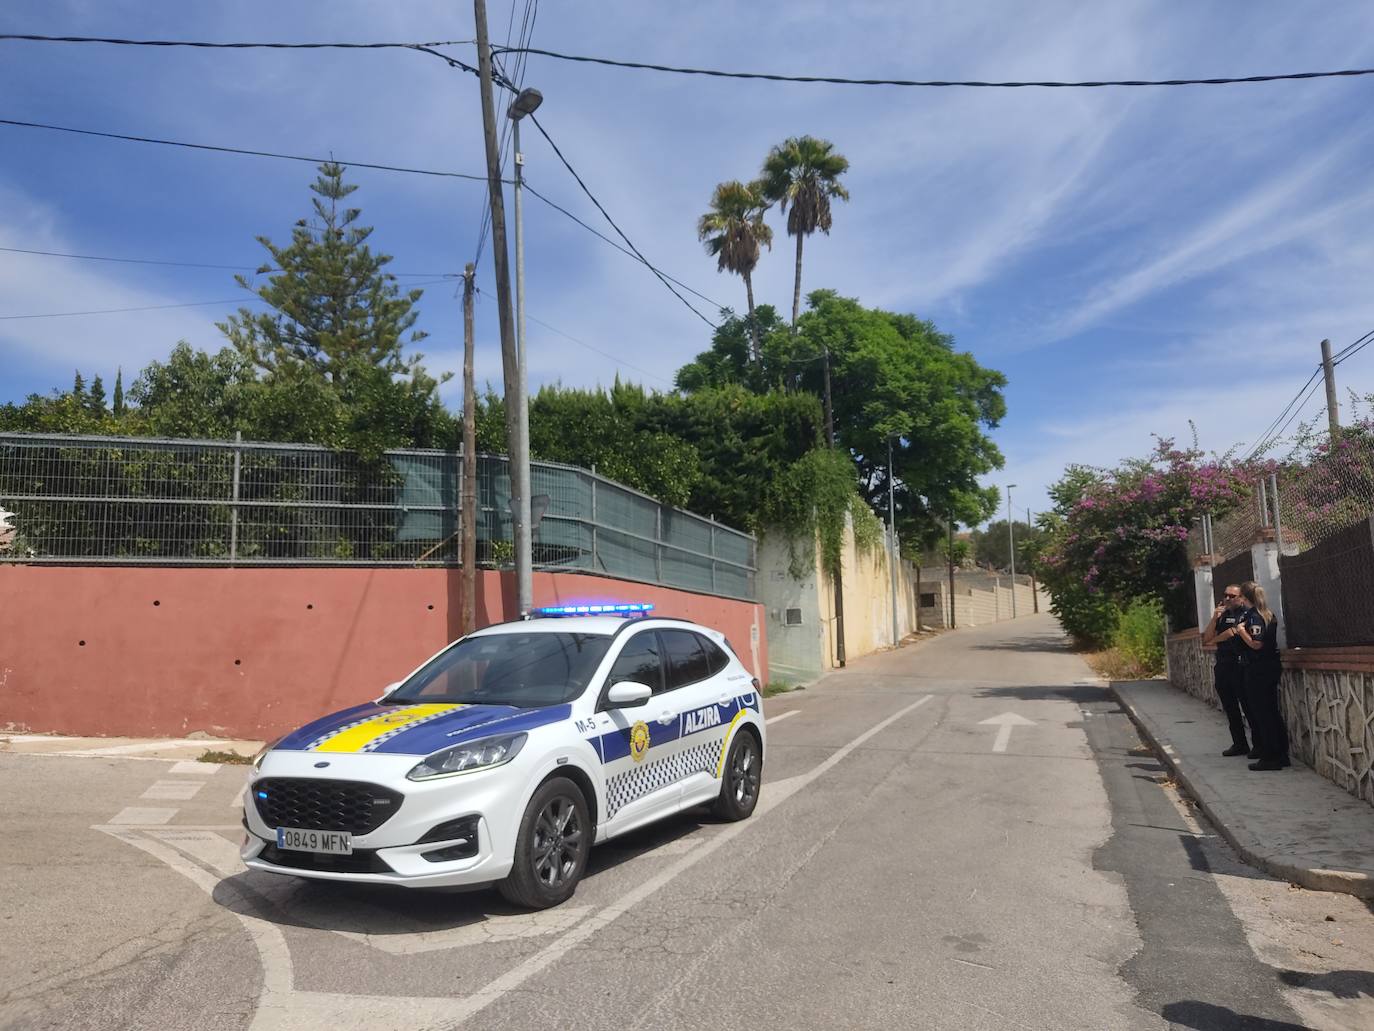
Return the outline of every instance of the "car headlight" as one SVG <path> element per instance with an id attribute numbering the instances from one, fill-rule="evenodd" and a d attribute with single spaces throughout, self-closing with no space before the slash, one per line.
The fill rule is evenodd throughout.
<path id="1" fill-rule="evenodd" d="M 420 780 L 487 769 L 509 762 L 518 754 L 528 736 L 524 732 L 510 735 L 496 736 L 442 750 L 429 756 L 408 772 L 407 779 Z"/>
<path id="2" fill-rule="evenodd" d="M 264 745 L 251 759 L 251 766 L 255 771 L 260 770 L 263 761 L 266 755 L 282 741 L 288 735 L 281 735 L 276 739 Z"/>

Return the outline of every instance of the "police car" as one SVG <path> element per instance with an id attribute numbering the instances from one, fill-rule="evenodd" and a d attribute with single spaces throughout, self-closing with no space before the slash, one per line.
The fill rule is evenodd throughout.
<path id="1" fill-rule="evenodd" d="M 594 844 L 706 802 L 725 820 L 745 819 L 759 799 L 766 733 L 760 688 L 722 634 L 702 625 L 652 615 L 652 605 L 614 604 L 540 609 L 538 618 L 491 626 L 460 638 L 370 703 L 328 715 L 285 735 L 257 755 L 245 796 L 243 860 L 251 869 L 318 879 L 425 887 L 496 884 L 507 899 L 530 909 L 558 905 L 573 894 Z"/>

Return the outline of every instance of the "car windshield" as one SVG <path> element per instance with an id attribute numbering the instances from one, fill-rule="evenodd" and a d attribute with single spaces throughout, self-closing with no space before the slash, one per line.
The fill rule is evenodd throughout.
<path id="1" fill-rule="evenodd" d="M 566 703 L 582 694 L 611 643 L 610 636 L 567 632 L 512 632 L 469 637 L 450 647 L 414 674 L 386 699 L 388 703 L 444 702 L 507 705 L 530 708 Z"/>

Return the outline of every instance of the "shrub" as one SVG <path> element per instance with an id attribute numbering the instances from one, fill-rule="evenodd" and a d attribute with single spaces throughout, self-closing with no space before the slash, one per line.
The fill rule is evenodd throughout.
<path id="1" fill-rule="evenodd" d="M 1106 595 L 1092 592 L 1080 585 L 1070 582 L 1059 585 L 1052 595 L 1051 611 L 1058 617 L 1062 626 L 1079 647 L 1096 650 L 1106 648 L 1112 643 L 1122 616 L 1116 604 Z"/>
<path id="2" fill-rule="evenodd" d="M 1134 600 L 1121 615 L 1113 637 L 1113 645 L 1149 675 L 1163 673 L 1165 666 L 1164 626 L 1163 606 L 1158 598 Z"/>

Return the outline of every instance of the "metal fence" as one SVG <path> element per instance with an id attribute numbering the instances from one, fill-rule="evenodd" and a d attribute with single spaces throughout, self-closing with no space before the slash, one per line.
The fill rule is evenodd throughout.
<path id="1" fill-rule="evenodd" d="M 433 450 L 392 450 L 373 460 L 316 446 L 273 443 L 0 433 L 0 505 L 12 510 L 16 536 L 0 561 L 230 565 L 456 565 L 459 561 L 462 454 Z M 584 571 L 749 600 L 755 599 L 756 543 L 752 536 L 656 500 L 581 468 L 533 461 L 531 471 L 533 508 L 543 510 L 534 529 L 533 560 L 536 569 Z M 513 553 L 506 456 L 477 455 L 479 567 L 508 566 Z"/>

